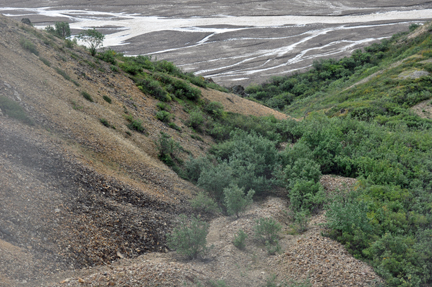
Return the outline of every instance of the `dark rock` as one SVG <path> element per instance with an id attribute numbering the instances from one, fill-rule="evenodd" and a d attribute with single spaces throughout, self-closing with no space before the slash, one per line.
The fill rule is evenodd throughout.
<path id="1" fill-rule="evenodd" d="M 232 87 L 230 88 L 232 89 L 230 89 L 232 93 L 236 94 L 242 97 L 247 97 L 248 95 L 245 91 L 244 87 L 240 85 L 236 85 Z"/>
<path id="2" fill-rule="evenodd" d="M 22 18 L 21 21 L 23 23 L 30 26 L 34 26 L 33 25 L 29 18 Z"/>

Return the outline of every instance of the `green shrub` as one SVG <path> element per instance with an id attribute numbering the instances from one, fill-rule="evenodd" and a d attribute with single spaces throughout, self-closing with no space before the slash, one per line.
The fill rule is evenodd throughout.
<path id="1" fill-rule="evenodd" d="M 145 132 L 145 128 L 142 125 L 143 122 L 141 120 L 137 119 L 132 119 L 127 126 L 130 130 L 134 130 L 140 132 L 140 133 L 144 133 Z"/>
<path id="2" fill-rule="evenodd" d="M 119 72 L 119 68 L 118 67 L 114 65 L 110 65 L 110 70 L 113 72 L 118 73 Z"/>
<path id="3" fill-rule="evenodd" d="M 266 249 L 269 255 L 273 255 L 280 252 L 281 251 L 281 247 L 279 243 L 279 240 L 276 239 L 274 242 L 266 241 L 265 243 Z"/>
<path id="4" fill-rule="evenodd" d="M 217 203 L 210 197 L 204 192 L 199 192 L 197 196 L 193 198 L 190 202 L 192 208 L 197 211 L 212 212 L 217 212 L 219 209 Z"/>
<path id="5" fill-rule="evenodd" d="M 297 233 L 301 233 L 305 232 L 308 228 L 309 219 L 309 215 L 308 211 L 302 210 L 294 213 L 294 223 L 295 229 Z"/>
<path id="6" fill-rule="evenodd" d="M 171 106 L 168 104 L 164 102 L 158 102 L 157 105 L 158 109 L 162 111 L 165 111 L 170 112 L 171 110 Z"/>
<path id="7" fill-rule="evenodd" d="M 197 181 L 197 185 L 201 187 L 212 194 L 220 202 L 223 198 L 223 190 L 227 187 L 233 182 L 232 175 L 232 170 L 225 161 L 214 167 L 212 166 L 206 166 L 201 172 Z"/>
<path id="8" fill-rule="evenodd" d="M 163 110 L 156 112 L 156 117 L 161 121 L 165 123 L 166 123 L 170 122 L 173 116 L 168 112 Z"/>
<path id="9" fill-rule="evenodd" d="M 299 180 L 311 181 L 313 183 L 317 183 L 321 177 L 321 173 L 320 166 L 313 160 L 305 158 L 300 158 L 295 161 L 294 165 L 287 165 L 284 170 L 284 176 L 285 180 L 288 184 L 288 187 L 293 187 L 295 183 Z"/>
<path id="10" fill-rule="evenodd" d="M 170 122 L 168 125 L 169 127 L 174 129 L 180 132 L 182 131 L 181 127 L 177 126 L 174 122 Z"/>
<path id="11" fill-rule="evenodd" d="M 222 117 L 224 110 L 224 109 L 223 105 L 219 102 L 210 102 L 209 104 L 205 106 L 204 110 L 211 115 L 216 118 L 218 118 Z"/>
<path id="12" fill-rule="evenodd" d="M 175 166 L 175 164 L 174 159 L 177 159 L 177 154 L 180 149 L 181 149 L 180 145 L 176 142 L 167 134 L 161 131 L 157 142 L 156 145 L 159 152 L 159 159 L 169 166 Z"/>
<path id="13" fill-rule="evenodd" d="M 251 189 L 249 190 L 247 196 L 244 191 L 244 188 L 240 188 L 234 184 L 229 184 L 231 185 L 223 190 L 224 194 L 224 200 L 226 208 L 228 215 L 236 215 L 237 218 L 239 218 L 239 213 L 244 212 L 248 206 L 253 203 L 253 196 L 255 193 L 255 191 Z"/>
<path id="14" fill-rule="evenodd" d="M 40 57 L 39 56 L 39 60 L 41 60 L 46 66 L 50 67 L 51 65 L 51 64 L 47 59 Z"/>
<path id="15" fill-rule="evenodd" d="M 90 102 L 94 102 L 94 101 L 91 96 L 90 94 L 85 91 L 82 91 L 81 94 L 84 98 Z"/>
<path id="16" fill-rule="evenodd" d="M 189 125 L 198 131 L 200 130 L 200 126 L 204 123 L 204 118 L 202 112 L 198 110 L 196 110 L 192 112 L 191 111 L 190 116 L 188 122 Z"/>
<path id="17" fill-rule="evenodd" d="M 204 140 L 199 136 L 195 134 L 191 134 L 190 137 L 193 139 L 198 140 L 202 142 L 204 142 Z"/>
<path id="18" fill-rule="evenodd" d="M 239 249 L 244 249 L 245 247 L 245 240 L 246 240 L 248 236 L 247 235 L 244 231 L 240 229 L 234 237 L 233 244 Z"/>
<path id="19" fill-rule="evenodd" d="M 0 95 L 0 110 L 5 114 L 10 117 L 29 125 L 33 125 L 34 124 L 32 120 L 27 116 L 25 110 L 16 102 L 6 97 Z"/>
<path id="20" fill-rule="evenodd" d="M 69 39 L 65 39 L 65 45 L 66 47 L 71 49 L 74 48 L 75 45 L 77 45 L 77 43 L 76 39 L 71 40 Z"/>
<path id="21" fill-rule="evenodd" d="M 103 99 L 110 104 L 112 103 L 112 102 L 111 98 L 105 95 L 104 94 Z"/>
<path id="22" fill-rule="evenodd" d="M 319 182 L 315 183 L 311 180 L 299 179 L 295 183 L 289 193 L 290 204 L 293 211 L 298 212 L 303 210 L 312 211 L 322 206 L 326 199 L 326 196 L 323 188 Z"/>
<path id="23" fill-rule="evenodd" d="M 195 158 L 195 159 L 191 157 L 187 162 L 186 160 L 184 167 L 186 175 L 189 180 L 194 183 L 197 183 L 202 171 L 209 168 L 212 164 L 210 160 L 206 157 L 201 157 Z"/>
<path id="24" fill-rule="evenodd" d="M 272 218 L 260 218 L 256 220 L 256 225 L 254 226 L 255 234 L 256 238 L 264 243 L 269 242 L 266 244 L 274 244 L 278 242 L 278 233 L 281 231 L 282 225 Z"/>
<path id="25" fill-rule="evenodd" d="M 19 44 L 25 49 L 38 56 L 39 54 L 38 49 L 37 51 L 36 45 L 29 40 L 24 38 L 21 38 Z"/>
<path id="26" fill-rule="evenodd" d="M 148 78 L 144 78 L 140 80 L 139 80 L 137 84 L 140 89 L 144 92 L 152 96 L 161 101 L 166 102 L 171 101 L 171 98 L 165 90 L 163 89 L 158 81 Z"/>
<path id="27" fill-rule="evenodd" d="M 103 52 L 99 52 L 97 56 L 97 58 L 102 60 L 108 63 L 110 63 L 115 66 L 117 63 L 116 59 L 115 58 L 116 53 L 114 50 L 110 49 L 107 50 Z"/>
<path id="28" fill-rule="evenodd" d="M 103 118 L 101 118 L 99 119 L 102 124 L 107 127 L 111 127 L 110 126 L 109 122 L 105 119 Z"/>
<path id="29" fill-rule="evenodd" d="M 167 244 L 170 249 L 174 249 L 178 253 L 185 256 L 190 259 L 196 258 L 200 255 L 205 253 L 208 249 L 206 246 L 206 237 L 208 233 L 209 224 L 191 215 L 190 221 L 186 215 L 180 215 L 178 224 L 171 233 L 167 235 Z"/>

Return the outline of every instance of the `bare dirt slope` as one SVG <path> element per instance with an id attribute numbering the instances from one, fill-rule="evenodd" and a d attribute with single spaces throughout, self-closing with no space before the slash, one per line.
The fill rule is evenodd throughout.
<path id="1" fill-rule="evenodd" d="M 190 138 L 191 130 L 183 123 L 187 115 L 180 106 L 173 105 L 173 112 L 176 116 L 175 123 L 183 129 L 181 133 L 169 128 L 155 117 L 157 101 L 139 91 L 131 80 L 121 73 L 113 73 L 107 63 L 97 61 L 81 48 L 68 49 L 63 42 L 31 27 L 0 16 L 0 96 L 12 100 L 23 108 L 34 124 L 26 125 L 0 111 L 0 286 L 29 285 L 47 276 L 63 270 L 110 263 L 120 258 L 133 258 L 149 251 L 165 251 L 164 240 L 172 218 L 178 214 L 190 212 L 187 201 L 197 187 L 179 178 L 173 171 L 157 159 L 156 143 L 161 130 L 170 135 L 196 157 L 212 143 L 210 138 L 204 137 L 204 142 Z M 242 113 L 257 115 L 275 114 L 279 118 L 285 116 L 252 102 Z M 126 126 L 125 113 L 141 120 L 146 131 L 142 133 L 130 131 Z M 20 43 L 26 41 L 34 43 L 37 55 L 24 48 Z M 95 102 L 86 101 L 82 95 L 83 90 L 91 95 Z M 240 105 L 247 100 L 230 95 Z M 106 119 L 112 127 L 101 125 L 100 118 Z M 103 100 L 103 95 L 112 98 L 111 104 Z M 213 92 L 204 90 L 203 97 Z"/>

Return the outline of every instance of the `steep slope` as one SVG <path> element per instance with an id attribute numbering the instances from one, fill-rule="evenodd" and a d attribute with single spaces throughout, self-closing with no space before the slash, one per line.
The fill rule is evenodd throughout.
<path id="1" fill-rule="evenodd" d="M 165 234 L 170 228 L 171 219 L 178 214 L 191 212 L 187 201 L 196 189 L 192 184 L 179 178 L 177 174 L 159 160 L 156 145 L 162 131 L 169 135 L 191 154 L 196 156 L 203 153 L 213 141 L 209 136 L 203 136 L 203 141 L 191 138 L 192 131 L 184 122 L 188 116 L 179 104 L 172 103 L 176 124 L 182 128 L 182 133 L 170 128 L 155 117 L 157 100 L 142 93 L 131 80 L 121 72 L 111 71 L 110 65 L 91 57 L 82 48 L 65 45 L 64 41 L 25 25 L 0 16 L 0 104 L 0 199 L 0 285 L 24 284 L 62 270 L 77 267 L 107 264 L 122 257 L 135 257 L 148 251 L 165 251 Z M 246 102 L 250 107 L 240 112 L 258 116 L 272 114 L 283 119 L 285 115 L 233 95 L 202 89 L 203 97 L 233 98 L 227 111 Z M 141 121 L 146 132 L 140 133 L 129 129 L 125 115 Z M 91 95 L 93 102 L 86 100 L 82 95 Z M 109 126 L 102 124 L 101 119 L 105 119 Z M 110 104 L 102 96 L 109 97 Z"/>

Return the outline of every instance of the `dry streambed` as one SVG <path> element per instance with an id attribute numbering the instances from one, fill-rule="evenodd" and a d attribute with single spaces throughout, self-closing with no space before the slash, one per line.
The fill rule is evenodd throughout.
<path id="1" fill-rule="evenodd" d="M 293 1 L 288 4 L 284 1 L 273 0 L 265 2 L 243 2 L 234 6 L 226 1 L 219 1 L 215 3 L 179 3 L 174 1 L 161 4 L 150 1 L 145 4 L 129 1 L 120 5 L 113 3 L 100 5 L 97 1 L 91 5 L 78 1 L 73 5 L 60 1 L 52 7 L 45 7 L 38 1 L 23 2 L 17 1 L 6 1 L 0 12 L 15 18 L 29 17 L 39 28 L 55 21 L 69 21 L 74 32 L 91 27 L 96 27 L 106 34 L 105 45 L 130 55 L 147 54 L 171 61 L 182 68 L 213 79 L 223 85 L 246 84 L 262 81 L 270 76 L 285 74 L 310 67 L 314 60 L 329 57 L 342 57 L 357 49 L 404 30 L 412 23 L 432 19 L 431 4 L 425 1 L 411 1 L 409 7 L 395 1 L 365 2 L 360 6 L 354 1 Z"/>

